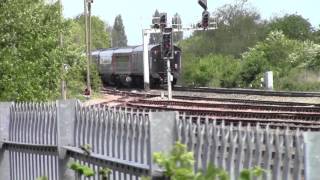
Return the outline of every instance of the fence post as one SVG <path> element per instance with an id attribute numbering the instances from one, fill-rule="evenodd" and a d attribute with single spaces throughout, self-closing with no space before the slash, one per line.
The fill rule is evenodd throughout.
<path id="1" fill-rule="evenodd" d="M 307 132 L 303 134 L 305 149 L 305 155 L 304 153 L 305 161 L 305 180 L 317 180 L 319 179 L 320 161 L 320 133 L 318 132 Z"/>
<path id="2" fill-rule="evenodd" d="M 154 152 L 156 152 L 169 153 L 171 149 L 172 149 L 176 139 L 175 134 L 175 128 L 177 112 L 151 112 L 150 115 L 150 151 L 149 157 L 151 156 L 152 157 L 148 159 L 152 162 L 149 162 L 151 175 L 153 179 L 157 179 L 156 177 L 161 178 L 158 176 L 163 174 L 161 170 L 158 166 L 153 163 L 153 159 L 152 156 Z"/>
<path id="3" fill-rule="evenodd" d="M 58 138 L 58 142 L 59 164 L 59 179 L 63 180 L 74 179 L 74 174 L 70 169 L 68 172 L 68 165 L 69 159 L 67 155 L 66 154 L 66 150 L 62 147 L 67 146 L 74 146 L 74 132 L 76 117 L 76 110 L 77 100 L 61 100 L 57 101 L 57 123 L 58 129 L 57 134 Z"/>
<path id="4" fill-rule="evenodd" d="M 10 113 L 10 107 L 14 104 L 11 102 L 3 102 L 1 103 L 0 104 L 0 171 L 1 179 L 4 179 L 9 180 L 10 178 L 10 169 L 9 152 L 5 150 L 5 147 L 3 147 L 3 141 L 9 140 L 9 133 Z"/>

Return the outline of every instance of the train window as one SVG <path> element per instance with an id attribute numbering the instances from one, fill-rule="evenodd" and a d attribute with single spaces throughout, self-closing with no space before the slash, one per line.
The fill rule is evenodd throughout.
<path id="1" fill-rule="evenodd" d="M 100 64 L 111 64 L 112 60 L 112 56 L 102 56 L 100 60 Z"/>

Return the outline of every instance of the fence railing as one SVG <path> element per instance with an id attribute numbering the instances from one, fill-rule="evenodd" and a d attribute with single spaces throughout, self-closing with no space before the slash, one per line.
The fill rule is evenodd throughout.
<path id="1" fill-rule="evenodd" d="M 109 179 L 139 179 L 143 176 L 149 176 L 159 169 L 152 164 L 152 152 L 168 152 L 176 140 L 186 144 L 194 153 L 195 159 L 195 171 L 203 171 L 210 164 L 223 168 L 229 172 L 232 179 L 236 179 L 242 169 L 260 166 L 266 170 L 263 179 L 282 179 L 286 180 L 297 179 L 305 179 L 304 146 L 303 132 L 298 129 L 272 129 L 264 124 L 263 126 L 246 124 L 245 126 L 240 123 L 236 125 L 222 121 L 204 117 L 198 117 L 182 115 L 176 112 L 155 112 L 123 107 L 107 107 L 95 106 L 85 107 L 73 99 L 68 101 L 59 101 L 52 103 L 0 103 L 0 179 L 13 180 L 34 180 L 38 177 L 45 176 L 54 180 L 75 179 L 76 175 L 67 165 L 73 161 L 89 166 L 97 172 L 102 168 L 106 167 L 112 169 Z M 82 147 L 90 146 L 90 153 L 86 153 Z M 92 179 L 101 179 L 97 173 Z"/>
<path id="2" fill-rule="evenodd" d="M 224 121 L 219 122 L 213 119 L 208 118 L 204 120 L 199 117 L 195 122 L 194 118 L 182 116 L 177 122 L 177 139 L 188 146 L 188 149 L 194 152 L 195 156 L 195 169 L 206 169 L 209 163 L 228 171 L 232 179 L 239 177 L 240 171 L 244 168 L 260 167 L 265 170 L 264 179 L 281 180 L 299 180 L 304 178 L 304 147 L 302 133 L 298 130 L 292 131 L 289 129 L 279 130 L 281 129 L 271 129 L 267 127 L 261 130 L 259 124 L 252 126 L 249 124 L 244 127 L 240 123 L 235 127 L 232 123 L 227 125 Z"/>
<path id="3" fill-rule="evenodd" d="M 39 177 L 44 176 L 54 180 L 67 179 L 73 179 L 77 176 L 67 165 L 72 161 L 78 162 L 92 168 L 97 172 L 102 168 L 106 167 L 112 169 L 109 179 L 138 179 L 142 176 L 149 176 L 156 170 L 152 164 L 152 152 L 159 151 L 164 151 L 170 148 L 174 141 L 173 132 L 175 117 L 175 112 L 160 114 L 125 109 L 101 107 L 97 106 L 85 107 L 73 99 L 69 101 L 59 101 L 52 103 L 0 103 L 0 169 L 1 179 L 12 180 L 34 180 Z M 89 147 L 89 155 L 83 150 L 84 145 Z M 168 135 L 162 136 L 162 130 L 169 132 Z M 100 179 L 99 174 L 97 173 L 92 179 Z"/>

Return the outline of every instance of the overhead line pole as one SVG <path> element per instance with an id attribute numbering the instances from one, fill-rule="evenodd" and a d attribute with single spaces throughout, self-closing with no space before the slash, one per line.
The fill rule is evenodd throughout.
<path id="1" fill-rule="evenodd" d="M 63 75 L 64 75 L 65 72 L 64 63 L 63 57 L 61 55 L 62 60 L 61 61 L 61 69 L 62 73 L 61 82 L 61 98 L 64 100 L 66 100 L 67 93 L 66 92 L 66 83 Z M 61 22 L 62 22 L 63 15 L 62 14 L 62 5 L 61 0 L 58 0 L 59 8 L 60 23 Z M 63 49 L 63 34 L 60 30 L 59 38 L 60 44 L 60 48 Z"/>
<path id="2" fill-rule="evenodd" d="M 90 93 L 91 93 L 91 84 L 90 73 L 91 57 L 91 1 L 89 0 L 88 5 L 88 53 L 87 70 L 87 84 L 88 82 L 87 86 L 89 87 L 87 87 Z"/>
<path id="3" fill-rule="evenodd" d="M 86 83 L 86 88 L 90 93 L 91 91 L 90 72 L 90 60 L 89 39 L 89 35 L 88 18 L 88 12 L 90 16 L 91 14 L 91 4 L 89 8 L 89 6 L 90 2 L 87 2 L 91 0 L 84 0 L 84 13 L 85 31 L 85 44 L 87 64 L 86 70 L 87 70 L 86 76 L 86 80 L 87 84 Z M 88 11 L 89 9 L 89 13 Z"/>

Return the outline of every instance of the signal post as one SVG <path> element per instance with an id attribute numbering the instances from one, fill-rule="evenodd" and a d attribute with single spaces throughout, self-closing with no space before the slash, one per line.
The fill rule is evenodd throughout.
<path id="1" fill-rule="evenodd" d="M 182 28 L 182 24 L 172 24 L 172 27 L 176 28 L 167 28 L 167 13 L 160 13 L 160 17 L 154 17 L 152 21 L 153 25 L 151 29 L 143 29 L 143 46 L 144 50 L 143 57 L 144 79 L 144 89 L 149 92 L 150 88 L 150 74 L 149 70 L 150 66 L 148 56 L 149 58 L 149 51 L 148 46 L 149 42 L 150 34 L 157 33 L 162 33 L 161 52 L 161 56 L 163 60 L 166 60 L 167 80 L 168 100 L 172 100 L 172 77 L 171 73 L 170 60 L 174 58 L 174 48 L 172 38 L 172 32 L 190 31 L 211 30 L 217 29 L 217 26 L 209 27 L 209 21 L 210 15 L 207 9 L 207 0 L 198 0 L 199 5 L 204 9 L 202 14 L 202 18 L 201 23 L 198 23 L 197 27 L 192 27 Z"/>

